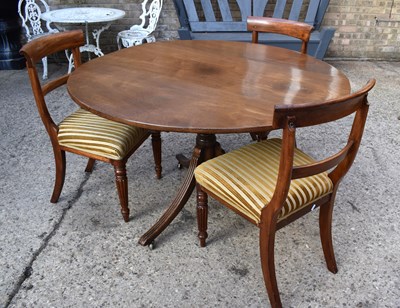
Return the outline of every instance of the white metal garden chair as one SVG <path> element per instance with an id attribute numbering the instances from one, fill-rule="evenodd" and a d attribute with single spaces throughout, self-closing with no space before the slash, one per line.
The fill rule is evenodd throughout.
<path id="1" fill-rule="evenodd" d="M 140 16 L 141 24 L 137 25 L 133 25 L 129 30 L 125 30 L 118 33 L 117 38 L 118 49 L 121 49 L 121 47 L 130 47 L 143 44 L 144 43 L 150 43 L 156 41 L 155 36 L 152 34 L 156 28 L 159 18 L 163 3 L 163 0 L 152 0 L 150 4 L 148 0 L 144 0 L 141 5 L 142 7 L 142 13 Z"/>
<path id="2" fill-rule="evenodd" d="M 42 13 L 50 11 L 49 5 L 43 0 L 19 0 L 18 7 L 18 13 L 22 21 L 22 25 L 25 29 L 25 34 L 28 42 L 29 42 L 39 37 L 53 33 L 60 32 L 56 29 L 51 27 L 49 22 L 44 22 L 41 18 Z M 47 63 L 47 57 L 42 58 L 43 68 L 43 79 L 47 79 L 48 74 Z M 45 27 L 43 26 L 45 23 Z"/>

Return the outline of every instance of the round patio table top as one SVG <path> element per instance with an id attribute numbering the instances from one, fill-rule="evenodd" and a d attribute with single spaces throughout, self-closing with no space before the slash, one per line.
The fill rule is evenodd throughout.
<path id="1" fill-rule="evenodd" d="M 61 23 L 68 23 L 72 24 L 77 23 L 90 23 L 107 22 L 116 20 L 120 19 L 126 15 L 124 11 L 118 9 L 97 7 L 75 7 L 73 8 L 66 8 L 53 10 L 43 13 L 41 16 L 42 19 L 50 22 Z"/>

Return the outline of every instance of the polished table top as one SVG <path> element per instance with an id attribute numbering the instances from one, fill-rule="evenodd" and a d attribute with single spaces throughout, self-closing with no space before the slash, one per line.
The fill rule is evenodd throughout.
<path id="1" fill-rule="evenodd" d="M 350 93 L 350 82 L 343 73 L 326 63 L 309 56 L 285 49 L 258 44 L 221 41 L 184 41 L 178 40 L 145 44 L 121 50 L 93 60 L 84 64 L 71 74 L 68 83 L 68 91 L 75 102 L 94 113 L 113 120 L 154 130 L 201 133 L 220 133 L 259 132 L 271 127 L 274 104 L 289 104 L 318 103 Z"/>

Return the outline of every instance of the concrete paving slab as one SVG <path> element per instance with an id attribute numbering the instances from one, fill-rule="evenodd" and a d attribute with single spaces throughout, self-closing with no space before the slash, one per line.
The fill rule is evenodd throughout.
<path id="1" fill-rule="evenodd" d="M 0 307 L 265 307 L 269 305 L 259 262 L 257 228 L 212 200 L 210 206 L 208 247 L 199 249 L 196 238 L 195 201 L 193 195 L 182 212 L 158 239 L 152 251 L 137 244 L 138 238 L 158 219 L 182 180 L 186 170 L 178 170 L 174 155 L 181 151 L 189 155 L 194 143 L 194 136 L 189 134 L 163 133 L 163 179 L 155 180 L 150 142 L 146 142 L 129 161 L 128 168 L 131 221 L 125 224 L 120 214 L 112 167 L 102 163 L 96 164 L 93 174 L 85 174 L 86 159 L 68 154 L 66 182 L 59 203 L 49 203 L 54 177 L 54 165 L 51 147 L 36 110 L 26 71 L 0 71 L 1 133 L 0 156 Z M 334 276 L 326 268 L 319 239 L 317 211 L 280 230 L 276 240 L 276 268 L 282 300 L 284 307 L 400 307 L 400 211 L 399 192 L 400 106 L 399 102 L 400 62 L 330 62 L 348 75 L 354 89 L 358 89 L 371 77 L 377 78 L 377 85 L 370 95 L 371 107 L 363 140 L 357 159 L 339 190 L 334 213 L 334 243 L 339 272 Z M 334 124 L 308 129 L 298 137 L 299 146 L 307 151 L 321 149 L 327 154 L 344 134 Z M 52 110 L 60 117 L 76 108 L 65 92 L 61 91 L 50 97 Z M 229 150 L 250 142 L 248 134 L 217 136 L 223 147 Z M 50 65 L 49 73 L 52 78 L 65 70 L 64 66 Z M 347 119 L 338 124 L 339 128 L 347 124 Z M 60 105 L 59 98 L 69 101 Z"/>

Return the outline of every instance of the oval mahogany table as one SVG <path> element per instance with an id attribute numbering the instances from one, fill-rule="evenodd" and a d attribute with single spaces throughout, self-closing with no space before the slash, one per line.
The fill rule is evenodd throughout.
<path id="1" fill-rule="evenodd" d="M 350 82 L 344 74 L 330 65 L 307 55 L 285 49 L 258 44 L 221 41 L 182 41 L 178 40 L 145 44 L 121 50 L 93 60 L 82 65 L 71 74 L 67 86 L 72 99 L 83 108 L 103 117 L 116 121 L 153 130 L 174 132 L 197 133 L 196 144 L 185 179 L 175 198 L 156 224 L 140 238 L 139 244 L 148 245 L 170 224 L 186 203 L 195 186 L 193 171 L 198 164 L 224 152 L 217 143 L 215 135 L 225 133 L 260 132 L 271 129 L 274 105 L 289 104 L 317 103 L 349 94 L 350 90 Z"/>

